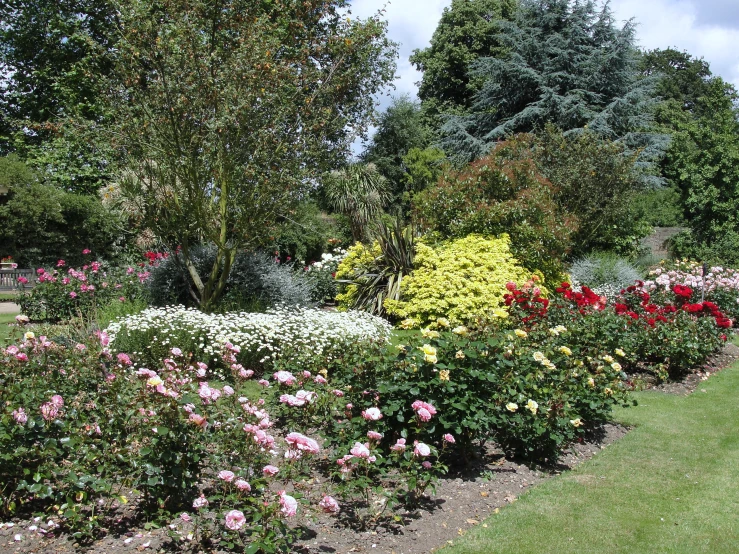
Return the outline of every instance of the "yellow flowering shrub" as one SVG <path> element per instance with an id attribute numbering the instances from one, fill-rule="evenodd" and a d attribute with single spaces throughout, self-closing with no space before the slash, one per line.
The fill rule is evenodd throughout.
<path id="1" fill-rule="evenodd" d="M 346 256 L 337 268 L 335 279 L 339 280 L 354 280 L 359 274 L 373 266 L 374 260 L 382 254 L 378 241 L 375 241 L 370 247 L 358 242 L 353 246 L 348 249 Z M 341 291 L 336 297 L 338 311 L 345 311 L 352 307 L 356 298 L 358 289 L 356 285 L 350 284 L 339 287 Z"/>
<path id="2" fill-rule="evenodd" d="M 446 318 L 450 325 L 471 324 L 476 318 L 496 316 L 504 317 L 508 314 L 501 308 L 506 291 L 505 284 L 509 281 L 524 283 L 532 276 L 511 254 L 509 237 L 505 233 L 496 239 L 473 234 L 463 238 L 445 242 L 433 247 L 421 243 L 417 244 L 414 271 L 401 282 L 401 301 L 386 300 L 384 306 L 389 315 L 401 320 L 407 325 L 412 321 L 418 328 L 433 324 L 440 318 Z"/>

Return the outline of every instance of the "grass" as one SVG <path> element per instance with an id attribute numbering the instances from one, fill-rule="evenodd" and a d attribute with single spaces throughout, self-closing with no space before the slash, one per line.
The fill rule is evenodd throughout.
<path id="1" fill-rule="evenodd" d="M 442 550 L 443 554 L 486 554 L 503 553 L 530 554 L 701 553 L 736 553 L 739 543 L 739 437 L 735 423 L 739 418 L 739 366 L 738 362 L 700 385 L 696 392 L 686 397 L 653 392 L 636 393 L 640 406 L 616 411 L 615 419 L 634 428 L 623 438 L 577 468 L 538 486 L 485 522 L 487 527 L 478 527 Z"/>
<path id="2" fill-rule="evenodd" d="M 10 314 L 0 313 L 0 345 L 4 345 L 4 340 L 8 337 L 10 333 L 12 328 L 7 324 L 14 323 L 16 314 Z"/>
<path id="3" fill-rule="evenodd" d="M 18 295 L 16 292 L 0 292 L 0 301 L 3 301 L 8 300 L 13 301 L 17 299 Z"/>

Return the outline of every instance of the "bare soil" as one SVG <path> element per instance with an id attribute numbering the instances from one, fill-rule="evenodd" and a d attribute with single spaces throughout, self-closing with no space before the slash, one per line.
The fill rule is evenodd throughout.
<path id="1" fill-rule="evenodd" d="M 532 467 L 507 458 L 493 446 L 488 446 L 470 463 L 452 470 L 439 482 L 435 494 L 426 498 L 415 511 L 400 510 L 371 531 L 356 531 L 342 519 L 322 515 L 315 519 L 299 519 L 293 523 L 300 527 L 301 536 L 291 551 L 302 554 L 345 553 L 423 554 L 432 552 L 450 542 L 476 525 L 485 525 L 485 518 L 515 500 L 533 486 L 581 463 L 626 434 L 627 428 L 609 423 L 590 435 L 587 439 L 569 448 L 554 467 Z M 108 530 L 108 534 L 90 546 L 82 546 L 66 535 L 47 525 L 48 518 L 36 520 L 18 520 L 0 524 L 0 554 L 65 554 L 85 551 L 89 554 L 120 554 L 136 552 L 179 553 L 204 553 L 185 540 L 177 541 L 170 538 L 167 529 L 144 530 L 143 522 L 133 519 L 133 505 L 119 507 L 115 527 Z M 685 395 L 697 389 L 702 381 L 739 358 L 739 347 L 728 344 L 708 364 L 687 376 L 682 382 L 663 384 L 653 388 L 668 393 Z M 183 535 L 189 533 L 193 525 L 178 519 L 171 524 Z M 216 554 L 222 551 L 214 549 L 206 552 Z"/>

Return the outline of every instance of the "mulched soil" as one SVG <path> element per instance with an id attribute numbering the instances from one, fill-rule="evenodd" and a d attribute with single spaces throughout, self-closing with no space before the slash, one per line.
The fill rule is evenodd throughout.
<path id="1" fill-rule="evenodd" d="M 294 522 L 301 527 L 302 535 L 291 551 L 302 554 L 351 553 L 418 554 L 431 552 L 452 541 L 474 526 L 482 524 L 485 518 L 511 502 L 531 487 L 588 459 L 624 435 L 628 429 L 610 423 L 581 443 L 573 445 L 553 467 L 533 467 L 508 459 L 492 446 L 479 453 L 479 457 L 463 468 L 452 469 L 439 483 L 435 494 L 429 498 L 415 511 L 403 511 L 371 531 L 355 531 L 344 522 L 328 516 L 320 516 L 314 520 L 298 520 Z M 90 547 L 82 547 L 63 534 L 56 533 L 42 520 L 14 521 L 11 528 L 5 522 L 0 529 L 0 554 L 35 554 L 85 552 L 92 554 L 122 554 L 132 552 L 198 552 L 186 541 L 177 542 L 168 536 L 168 529 L 144 530 L 142 522 L 131 520 L 133 506 L 119 507 L 118 526 Z M 668 393 L 686 395 L 699 387 L 702 381 L 739 358 L 739 347 L 728 344 L 706 366 L 687 376 L 682 382 L 658 385 L 654 389 Z M 192 524 L 178 520 L 172 523 L 183 536 L 189 532 Z"/>

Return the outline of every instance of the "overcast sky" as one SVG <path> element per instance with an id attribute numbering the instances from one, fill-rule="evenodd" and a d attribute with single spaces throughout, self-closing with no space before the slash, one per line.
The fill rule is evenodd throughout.
<path id="1" fill-rule="evenodd" d="M 617 20 L 624 21 L 633 18 L 638 23 L 637 34 L 639 46 L 645 49 L 666 48 L 671 47 L 688 52 L 709 62 L 713 73 L 719 75 L 739 88 L 739 0 L 611 0 L 611 6 Z M 389 37 L 400 43 L 400 57 L 398 61 L 398 77 L 393 95 L 405 93 L 416 95 L 416 84 L 422 76 L 407 61 L 413 49 L 427 47 L 444 8 L 451 4 L 450 0 L 351 0 L 353 16 L 366 17 L 376 12 L 386 4 L 385 17 L 389 23 Z M 381 104 L 386 105 L 388 99 L 382 99 Z"/>

